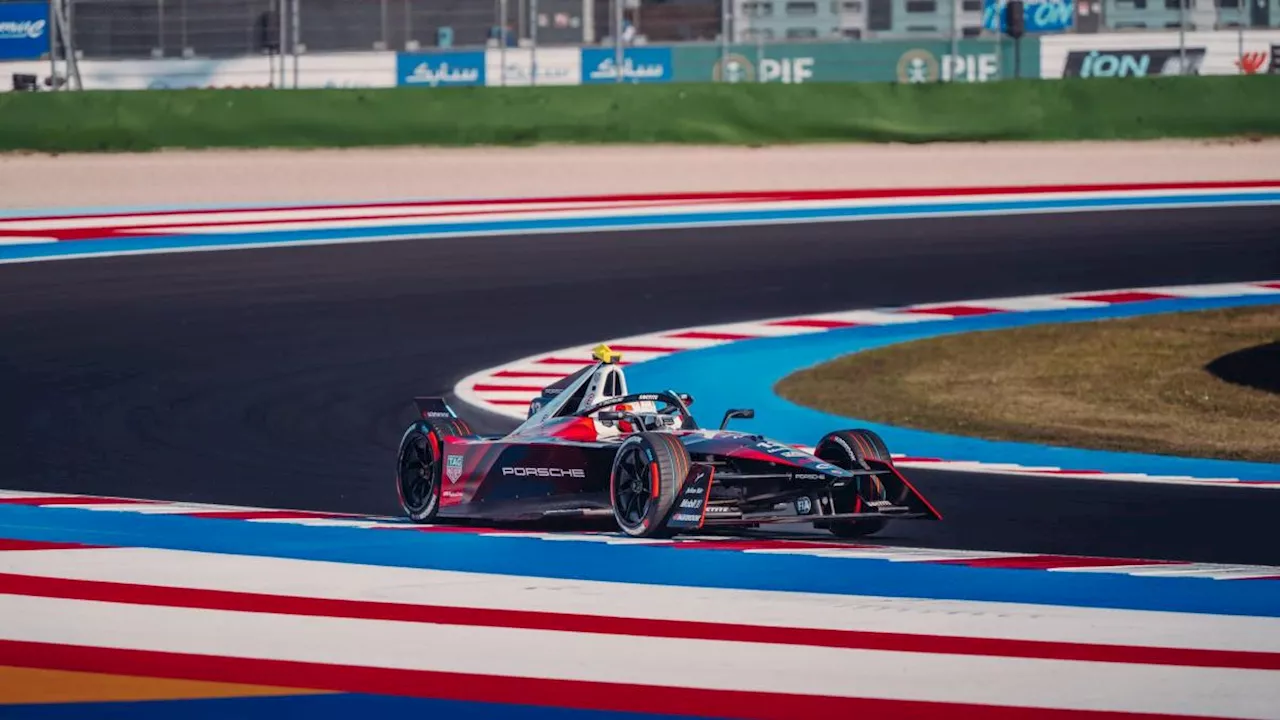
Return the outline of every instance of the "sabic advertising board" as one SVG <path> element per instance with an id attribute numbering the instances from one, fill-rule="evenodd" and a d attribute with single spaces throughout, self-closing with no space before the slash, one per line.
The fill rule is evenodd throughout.
<path id="1" fill-rule="evenodd" d="M 580 85 L 582 78 L 581 51 L 577 48 L 506 48 L 505 50 L 489 49 L 485 51 L 485 84 L 489 86 L 521 86 Z M 535 64 L 537 75 L 535 84 L 534 73 Z"/>
<path id="2" fill-rule="evenodd" d="M 672 82 L 673 73 L 672 52 L 670 47 L 633 47 L 624 49 L 622 68 L 622 83 L 643 83 Z M 618 70 L 616 50 L 611 48 L 583 48 L 581 52 L 582 80 L 583 84 L 618 83 Z"/>
<path id="3" fill-rule="evenodd" d="M 13 60 L 36 59 L 48 52 L 50 47 L 49 26 L 49 7 L 47 3 L 8 3 L 0 2 L 0 59 Z"/>
<path id="4" fill-rule="evenodd" d="M 397 85 L 403 87 L 451 87 L 484 85 L 486 81 L 486 57 L 484 51 L 452 51 L 421 53 L 399 53 L 397 60 Z"/>
<path id="5" fill-rule="evenodd" d="M 1280 30 L 1246 30 L 1242 33 L 1231 31 L 1186 33 L 1180 46 L 1178 33 L 1136 33 L 1058 36 L 1042 38 L 1040 47 L 1042 77 L 1053 79 L 1068 77 L 1090 78 L 1147 77 L 1170 75 L 1224 75 L 1263 74 L 1274 71 L 1276 50 L 1280 50 Z"/>

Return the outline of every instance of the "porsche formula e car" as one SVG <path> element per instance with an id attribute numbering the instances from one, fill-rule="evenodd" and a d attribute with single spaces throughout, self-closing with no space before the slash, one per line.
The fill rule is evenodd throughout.
<path id="1" fill-rule="evenodd" d="M 623 533 L 636 537 L 661 537 L 719 527 L 754 527 L 772 523 L 809 522 L 844 538 L 877 533 L 892 519 L 941 519 L 940 515 L 896 468 L 882 439 L 868 430 L 839 430 L 820 438 L 812 454 L 754 433 L 725 430 L 730 419 L 755 417 L 753 410 L 728 410 L 717 429 L 701 428 L 689 410 L 693 397 L 672 391 L 630 393 L 618 354 L 603 345 L 593 351 L 593 363 L 547 387 L 530 404 L 526 421 L 506 435 L 476 435 L 442 397 L 419 397 L 414 399 L 420 416 L 404 432 L 397 455 L 397 487 L 402 507 L 412 521 L 424 523 L 440 518 L 510 521 L 557 517 L 612 516 Z"/>

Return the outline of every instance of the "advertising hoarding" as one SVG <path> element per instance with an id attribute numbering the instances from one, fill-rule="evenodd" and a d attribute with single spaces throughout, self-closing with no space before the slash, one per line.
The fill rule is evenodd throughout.
<path id="1" fill-rule="evenodd" d="M 329 53 L 303 54 L 298 57 L 298 88 L 387 88 L 396 86 L 397 54 L 393 52 L 360 52 L 356 53 Z M 293 79 L 293 58 L 286 58 L 285 86 L 292 87 Z"/>
<path id="2" fill-rule="evenodd" d="M 622 82 L 627 83 L 642 83 L 671 82 L 673 75 L 672 49 L 668 47 L 624 47 L 624 57 L 622 69 Z M 581 64 L 583 84 L 616 83 L 618 74 L 616 51 L 611 48 L 582 48 Z"/>
<path id="3" fill-rule="evenodd" d="M 404 87 L 437 87 L 482 86 L 486 81 L 486 55 L 484 51 L 441 51 L 418 53 L 400 53 L 397 58 L 396 85 Z"/>
<path id="4" fill-rule="evenodd" d="M 1075 0 L 1025 0 L 1024 5 L 1023 21 L 1025 33 L 1059 33 L 1069 30 L 1073 27 L 1076 10 Z M 1005 11 L 1007 0 L 983 0 L 983 28 L 991 31 L 1006 32 Z"/>
<path id="5" fill-rule="evenodd" d="M 48 52 L 50 47 L 49 8 L 48 3 L 0 3 L 0 60 L 22 60 L 39 58 Z"/>
<path id="6" fill-rule="evenodd" d="M 529 86 L 535 84 L 533 75 L 535 64 L 537 73 L 536 84 L 540 86 L 555 85 L 580 85 L 582 78 L 582 51 L 578 48 L 523 48 L 489 49 L 485 51 L 486 59 L 485 84 L 489 86 Z"/>
<path id="7" fill-rule="evenodd" d="M 794 84 L 812 82 L 896 82 L 908 84 L 931 82 L 984 82 L 1013 77 L 1013 41 L 1000 39 L 999 52 L 995 40 L 960 40 L 953 56 L 950 42 L 943 40 L 914 42 L 908 41 L 805 43 L 730 46 L 729 54 L 722 59 L 720 47 L 710 45 L 678 46 L 673 49 L 674 79 L 679 82 L 708 82 L 712 81 L 781 83 Z M 1021 44 L 1021 59 L 1024 76 L 1039 74 L 1039 38 L 1024 38 Z"/>
<path id="8" fill-rule="evenodd" d="M 1180 45 L 1178 33 L 1125 33 L 1057 36 L 1042 38 L 1040 46 L 1041 77 L 1049 79 L 1068 77 L 1094 78 L 1147 77 L 1170 75 L 1221 75 L 1266 74 L 1275 63 L 1275 51 L 1280 48 L 1280 30 L 1246 30 L 1241 31 L 1188 32 Z"/>
<path id="9" fill-rule="evenodd" d="M 233 88 L 269 88 L 281 86 L 279 58 L 256 56 L 227 59 L 82 60 L 77 63 L 84 90 L 163 90 Z M 301 88 L 393 87 L 396 83 L 396 54 L 389 52 L 300 55 L 298 59 L 297 85 Z M 48 63 L 0 63 L 0 81 L 15 72 L 25 72 L 43 77 L 49 75 Z M 284 87 L 293 87 L 294 76 L 293 58 L 285 57 Z M 0 90 L 11 90 L 10 82 L 2 82 Z"/>

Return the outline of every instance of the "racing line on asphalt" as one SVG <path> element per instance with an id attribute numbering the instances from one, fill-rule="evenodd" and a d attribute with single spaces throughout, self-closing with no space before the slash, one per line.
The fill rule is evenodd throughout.
<path id="1" fill-rule="evenodd" d="M 0 487 L 366 513 L 399 514 L 389 470 L 399 431 L 412 415 L 411 396 L 444 393 L 474 369 L 557 347 L 668 328 L 781 315 L 969 298 L 1093 290 L 1130 286 L 1226 282 L 1273 276 L 1280 270 L 1279 222 L 1274 208 L 1237 208 L 908 220 L 539 236 L 522 243 L 499 237 L 91 259 L 0 268 L 0 473 Z M 943 523 L 899 523 L 876 540 L 885 544 L 1274 564 L 1280 562 L 1277 493 L 1254 493 L 1246 504 L 1232 488 L 1139 485 L 912 470 L 911 475 L 947 517 Z M 473 424 L 488 431 L 511 427 L 509 420 L 488 417 Z"/>

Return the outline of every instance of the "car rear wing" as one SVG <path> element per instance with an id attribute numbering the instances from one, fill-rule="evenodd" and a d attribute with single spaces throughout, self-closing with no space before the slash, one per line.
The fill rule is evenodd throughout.
<path id="1" fill-rule="evenodd" d="M 427 397 L 415 397 L 414 402 L 422 419 L 456 419 L 459 417 L 442 397 Z"/>

